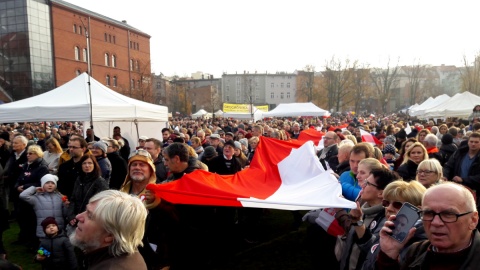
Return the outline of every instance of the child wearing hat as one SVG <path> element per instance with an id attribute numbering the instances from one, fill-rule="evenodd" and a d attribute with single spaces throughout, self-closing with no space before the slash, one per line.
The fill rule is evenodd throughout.
<path id="1" fill-rule="evenodd" d="M 58 192 L 56 188 L 58 177 L 51 174 L 46 174 L 41 179 L 41 186 L 39 187 L 32 186 L 22 192 L 19 197 L 33 206 L 37 219 L 37 229 L 36 233 L 37 237 L 42 238 L 46 237 L 41 224 L 44 219 L 48 217 L 54 217 L 58 223 L 58 226 L 60 230 L 64 228 L 64 219 L 66 212 L 62 199 L 63 196 Z"/>
<path id="2" fill-rule="evenodd" d="M 41 239 L 39 248 L 35 257 L 35 261 L 42 263 L 42 269 L 46 270 L 55 269 L 77 269 L 77 262 L 73 247 L 67 237 L 59 228 L 55 218 L 50 216 L 42 220 L 41 225 L 46 237 Z"/>
<path id="3" fill-rule="evenodd" d="M 396 161 L 396 149 L 394 145 L 392 144 L 388 144 L 384 146 L 383 155 L 385 160 L 392 170 L 393 170 L 395 161 Z"/>

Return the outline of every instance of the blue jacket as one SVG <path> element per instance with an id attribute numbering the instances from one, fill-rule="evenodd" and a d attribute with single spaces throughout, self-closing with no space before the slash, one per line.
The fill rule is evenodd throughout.
<path id="1" fill-rule="evenodd" d="M 351 172 L 352 171 L 347 171 L 343 173 L 342 173 L 339 180 L 341 184 L 342 188 L 342 195 L 347 199 L 353 201 L 356 199 L 361 189 L 361 188 L 358 183 L 358 182 Z"/>

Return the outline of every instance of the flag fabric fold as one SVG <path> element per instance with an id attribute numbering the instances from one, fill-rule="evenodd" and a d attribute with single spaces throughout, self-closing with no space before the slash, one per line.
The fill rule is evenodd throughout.
<path id="1" fill-rule="evenodd" d="M 190 173 L 175 181 L 164 184 L 149 184 L 146 189 L 152 190 L 159 196 L 165 200 L 175 204 L 186 204 L 267 208 L 290 210 L 306 210 L 330 207 L 341 208 L 356 208 L 355 203 L 341 197 L 341 186 L 336 178 L 328 172 L 324 171 L 315 153 L 313 142 L 285 141 L 262 137 L 258 145 L 251 166 L 233 175 L 221 175 L 199 170 Z"/>

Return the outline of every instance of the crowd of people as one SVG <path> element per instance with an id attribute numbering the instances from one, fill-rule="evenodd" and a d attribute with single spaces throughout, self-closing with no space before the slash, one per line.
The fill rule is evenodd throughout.
<path id="1" fill-rule="evenodd" d="M 470 122 L 455 121 L 413 121 L 401 115 L 377 117 L 370 115 L 337 114 L 327 118 L 320 117 L 269 119 L 255 122 L 232 119 L 174 119 L 162 131 L 162 138 L 139 137 L 138 142 L 130 142 L 122 136 L 120 127 L 113 128 L 111 137 L 99 138 L 88 128 L 84 138 L 82 125 L 71 122 L 14 123 L 1 125 L 0 134 L 0 231 L 8 233 L 9 221 L 16 221 L 21 229 L 14 244 L 26 245 L 44 269 L 109 269 L 112 265 L 117 269 L 204 269 L 221 266 L 233 256 L 238 241 L 254 244 L 260 241 L 258 227 L 263 213 L 262 209 L 170 204 L 148 189 L 146 185 L 168 183 L 196 170 L 204 170 L 223 175 L 231 175 L 249 167 L 262 136 L 283 140 L 297 140 L 304 130 L 315 129 L 322 138 L 317 150 L 320 164 L 339 179 L 344 197 L 358 203 L 355 209 L 334 209 L 335 220 L 344 231 L 343 235 L 331 235 L 319 225 L 317 216 L 322 210 L 307 213 L 303 218 L 307 223 L 307 245 L 316 262 L 337 266 L 330 269 L 414 269 L 426 267 L 432 269 L 460 269 L 475 265 L 475 254 L 480 247 L 480 237 L 477 232 L 478 216 L 475 190 L 480 189 L 480 121 L 474 115 Z M 402 244 L 390 237 L 397 213 L 406 201 L 419 208 L 419 219 Z M 0 236 L 0 262 L 9 258 Z M 297 227 L 301 224 L 302 214 L 293 210 L 292 216 Z M 376 145 L 364 141 L 364 133 L 376 137 Z"/>

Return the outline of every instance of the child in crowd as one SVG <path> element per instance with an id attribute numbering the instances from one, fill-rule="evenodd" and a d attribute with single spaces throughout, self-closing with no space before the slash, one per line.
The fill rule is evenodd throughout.
<path id="1" fill-rule="evenodd" d="M 46 237 L 41 239 L 39 249 L 35 257 L 35 261 L 40 262 L 43 270 L 58 269 L 77 269 L 77 262 L 73 247 L 64 233 L 60 230 L 54 217 L 47 217 L 40 223 Z"/>
<path id="2" fill-rule="evenodd" d="M 391 144 L 387 144 L 384 149 L 383 152 L 384 158 L 390 167 L 391 170 L 393 170 L 395 161 L 396 161 L 396 151 L 395 146 Z"/>
<path id="3" fill-rule="evenodd" d="M 56 190 L 56 186 L 58 179 L 57 175 L 47 174 L 41 178 L 41 187 L 32 186 L 25 190 L 20 194 L 20 198 L 33 206 L 37 219 L 37 230 L 36 235 L 40 238 L 45 238 L 45 233 L 40 223 L 47 217 L 54 216 L 60 229 L 64 229 L 64 217 L 66 212 L 62 200 L 62 195 Z"/>

